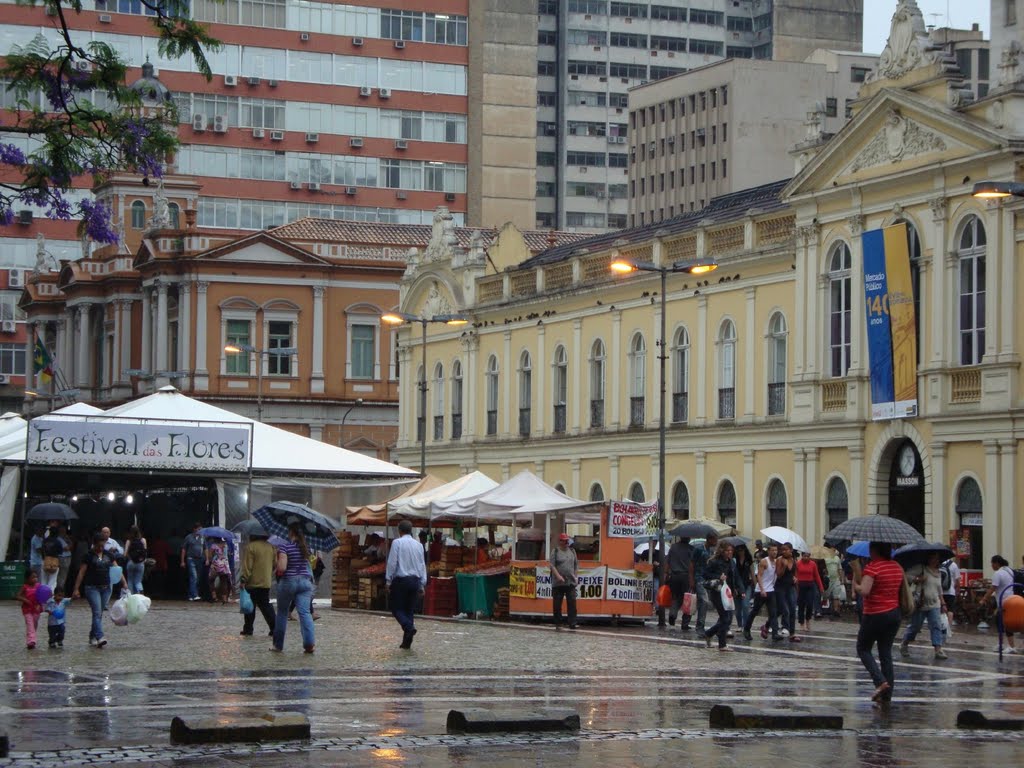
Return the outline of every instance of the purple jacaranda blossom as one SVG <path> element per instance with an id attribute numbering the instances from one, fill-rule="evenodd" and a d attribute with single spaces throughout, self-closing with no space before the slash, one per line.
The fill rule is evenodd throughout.
<path id="1" fill-rule="evenodd" d="M 0 163 L 17 166 L 23 166 L 26 162 L 26 158 L 24 152 L 19 148 L 11 144 L 6 144 L 0 143 Z"/>
<path id="2" fill-rule="evenodd" d="M 92 240 L 102 243 L 117 243 L 119 239 L 118 233 L 114 230 L 111 220 L 111 210 L 105 203 L 91 200 L 84 200 L 79 204 L 82 220 L 82 226 L 85 232 Z"/>

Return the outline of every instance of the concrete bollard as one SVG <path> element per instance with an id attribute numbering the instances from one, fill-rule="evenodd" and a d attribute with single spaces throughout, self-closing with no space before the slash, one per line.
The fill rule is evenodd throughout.
<path id="1" fill-rule="evenodd" d="M 447 719 L 447 733 L 504 733 L 522 731 L 532 732 L 545 731 L 578 731 L 580 727 L 580 717 L 574 710 L 564 709 L 543 709 L 526 712 L 477 709 L 450 710 Z"/>
<path id="2" fill-rule="evenodd" d="M 958 728 L 971 728 L 991 730 L 1012 730 L 1017 731 L 1024 730 L 1024 717 L 1015 717 L 1007 713 L 999 712 L 988 715 L 976 710 L 963 710 L 958 713 L 957 724 Z"/>
<path id="3" fill-rule="evenodd" d="M 309 720 L 300 713 L 284 712 L 276 713 L 256 713 L 250 717 L 208 717 L 186 718 L 176 717 L 172 719 L 170 735 L 173 744 L 199 744 L 245 742 L 261 742 L 309 739 L 311 732 Z"/>
<path id="4" fill-rule="evenodd" d="M 720 728 L 778 730 L 798 730 L 843 729 L 843 717 L 838 711 L 826 708 L 794 708 L 778 709 L 736 705 L 715 705 L 710 709 L 709 718 L 710 726 Z"/>

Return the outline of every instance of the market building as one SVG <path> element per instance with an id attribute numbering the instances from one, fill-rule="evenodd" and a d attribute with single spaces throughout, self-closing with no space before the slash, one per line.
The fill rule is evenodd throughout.
<path id="1" fill-rule="evenodd" d="M 422 371 L 418 327 L 400 338 L 400 389 L 399 454 L 418 450 L 417 419 L 441 424 L 441 431 L 424 431 L 428 471 L 447 480 L 477 469 L 500 482 L 525 468 L 578 499 L 652 499 L 658 494 L 659 349 L 667 356 L 666 510 L 672 517 L 714 516 L 753 536 L 767 524 L 785 524 L 815 543 L 842 518 L 869 513 L 890 514 L 914 524 L 929 540 L 956 540 L 969 568 L 980 569 L 997 552 L 1015 563 L 1024 549 L 1024 518 L 1014 509 L 1024 475 L 1016 421 L 1022 398 L 1018 371 L 1021 352 L 1021 203 L 973 198 L 974 182 L 1020 180 L 1016 131 L 1024 106 L 1019 34 L 991 53 L 1002 65 L 986 97 L 975 100 L 953 58 L 931 44 L 915 2 L 901 0 L 886 50 L 852 106 L 852 120 L 833 137 L 809 137 L 794 149 L 797 171 L 793 179 L 715 198 L 703 209 L 651 225 L 597 236 L 530 256 L 518 231 L 508 226 L 489 247 L 434 247 L 410 264 L 402 283 L 401 311 L 428 316 L 448 309 L 471 316 L 470 327 L 430 326 Z M 609 264 L 618 257 L 669 267 L 679 261 L 714 258 L 719 269 L 701 277 L 670 273 L 667 294 L 660 296 L 658 275 L 613 276 Z M 864 260 L 877 261 L 882 229 L 898 225 L 885 235 L 892 258 L 891 297 L 901 298 L 899 325 L 873 303 L 870 333 L 865 301 L 880 282 Z M 893 328 L 902 345 L 889 381 L 911 386 L 897 404 L 881 402 L 885 349 L 874 327 Z M 417 412 L 420 379 L 428 388 L 426 414 Z M 663 348 L 658 334 L 663 300 L 668 328 Z"/>

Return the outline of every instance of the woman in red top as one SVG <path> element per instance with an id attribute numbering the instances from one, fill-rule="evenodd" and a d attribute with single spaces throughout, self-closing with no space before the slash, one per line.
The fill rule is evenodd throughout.
<path id="1" fill-rule="evenodd" d="M 857 653 L 876 686 L 872 699 L 876 704 L 887 702 L 891 699 L 895 681 L 892 654 L 892 647 L 901 622 L 900 593 L 905 576 L 902 567 L 891 559 L 891 544 L 872 541 L 869 546 L 870 560 L 862 572 L 857 560 L 853 561 L 854 590 L 863 597 L 863 615 L 857 639 Z M 878 643 L 878 662 L 873 658 L 872 647 Z"/>
<path id="2" fill-rule="evenodd" d="M 809 632 L 811 628 L 811 620 L 815 613 L 816 604 L 821 600 L 815 598 L 824 592 L 824 587 L 816 561 L 812 560 L 809 552 L 803 552 L 796 565 L 796 577 L 798 589 L 798 618 L 801 629 L 805 632 Z"/>

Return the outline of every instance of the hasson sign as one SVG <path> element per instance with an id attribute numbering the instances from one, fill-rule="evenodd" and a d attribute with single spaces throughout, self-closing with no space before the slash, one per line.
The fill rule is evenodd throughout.
<path id="1" fill-rule="evenodd" d="M 250 429 L 240 426 L 207 426 L 122 422 L 78 421 L 39 418 L 29 422 L 27 460 L 32 465 L 84 466 L 135 469 L 164 469 L 239 472 L 248 472 L 250 456 Z"/>

